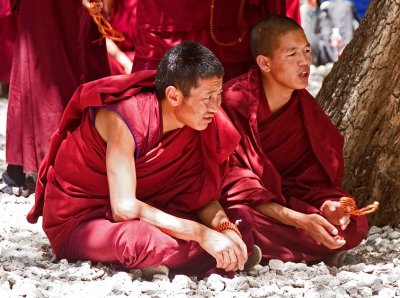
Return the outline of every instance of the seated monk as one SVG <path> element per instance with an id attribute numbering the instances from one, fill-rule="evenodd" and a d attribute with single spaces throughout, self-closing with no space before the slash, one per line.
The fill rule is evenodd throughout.
<path id="1" fill-rule="evenodd" d="M 246 203 L 251 211 L 255 226 L 254 241 L 262 250 L 264 264 L 269 259 L 280 259 L 284 261 L 305 261 L 310 263 L 325 261 L 329 264 L 339 266 L 342 262 L 345 251 L 358 245 L 367 234 L 368 228 L 366 215 L 357 217 L 347 215 L 347 211 L 340 208 L 340 198 L 352 197 L 341 188 L 343 173 L 343 138 L 315 100 L 305 89 L 309 78 L 311 57 L 310 46 L 301 27 L 294 20 L 281 16 L 272 16 L 262 20 L 253 29 L 251 35 L 251 50 L 257 66 L 226 84 L 222 95 L 223 107 L 241 134 L 242 139 L 231 160 L 231 170 L 224 183 L 222 205 L 227 207 Z"/>
<path id="2" fill-rule="evenodd" d="M 153 91 L 154 71 L 140 71 L 131 75 L 112 76 L 82 85 L 76 91 L 64 114 L 58 129 L 52 138 L 50 149 L 40 169 L 34 206 L 28 215 L 28 222 L 35 223 L 39 216 L 43 215 L 43 228 L 57 257 L 70 261 L 85 260 L 116 263 L 126 268 L 151 268 L 166 273 L 170 269 L 177 273 L 206 275 L 220 268 L 229 272 L 254 266 L 261 259 L 247 257 L 253 251 L 252 226 L 246 208 L 228 208 L 226 214 L 218 201 L 224 175 L 229 168 L 227 159 L 237 145 L 240 137 L 228 118 L 219 108 L 221 97 L 223 67 L 211 51 L 194 42 L 185 42 L 172 48 L 162 59 L 155 78 L 155 92 Z M 237 226 L 230 221 L 242 220 Z"/>

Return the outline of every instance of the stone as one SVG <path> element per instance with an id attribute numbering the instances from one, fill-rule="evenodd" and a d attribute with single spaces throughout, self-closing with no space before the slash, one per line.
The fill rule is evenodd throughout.
<path id="1" fill-rule="evenodd" d="M 376 226 L 372 226 L 369 230 L 368 235 L 380 234 L 382 233 L 382 229 Z"/>
<path id="2" fill-rule="evenodd" d="M 220 275 L 216 274 L 211 274 L 207 279 L 207 280 L 206 284 L 209 289 L 216 291 L 222 291 L 225 287 L 225 282 L 224 284 L 223 279 Z"/>
<path id="3" fill-rule="evenodd" d="M 271 259 L 269 262 L 269 266 L 271 270 L 275 270 L 277 273 L 282 274 L 286 271 L 285 264 L 283 261 L 276 259 Z"/>

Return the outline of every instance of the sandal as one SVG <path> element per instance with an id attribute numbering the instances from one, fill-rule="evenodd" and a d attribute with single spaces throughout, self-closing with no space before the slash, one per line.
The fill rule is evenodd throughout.
<path id="1" fill-rule="evenodd" d="M 8 171 L 4 171 L 0 178 L 0 192 L 10 195 L 13 195 L 18 197 L 22 196 L 27 198 L 28 197 L 33 193 L 35 192 L 35 185 L 36 183 L 32 176 L 28 176 L 25 180 L 25 181 L 24 185 L 17 185 L 13 180 L 8 177 L 7 172 Z"/>

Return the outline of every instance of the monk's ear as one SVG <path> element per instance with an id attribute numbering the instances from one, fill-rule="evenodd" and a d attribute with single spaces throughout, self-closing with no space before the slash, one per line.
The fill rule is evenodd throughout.
<path id="1" fill-rule="evenodd" d="M 270 70 L 270 59 L 266 56 L 262 55 L 258 55 L 256 58 L 256 61 L 258 66 L 261 70 L 265 72 L 269 72 Z"/>
<path id="2" fill-rule="evenodd" d="M 173 106 L 179 106 L 182 99 L 182 94 L 176 87 L 172 86 L 168 86 L 165 91 L 166 98 L 169 103 Z"/>

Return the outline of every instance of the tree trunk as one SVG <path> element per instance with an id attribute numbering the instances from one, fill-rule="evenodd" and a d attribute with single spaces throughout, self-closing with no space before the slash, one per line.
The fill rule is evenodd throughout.
<path id="1" fill-rule="evenodd" d="M 325 80 L 317 98 L 321 105 L 335 124 L 345 136 L 345 173 L 344 188 L 357 197 L 357 203 L 359 208 L 376 200 L 380 202 L 380 208 L 369 218 L 371 224 L 380 226 L 388 224 L 394 226 L 400 224 L 400 0 L 373 0 L 370 5 L 365 18 L 361 23 L 352 41 L 346 48 L 339 60 Z"/>

